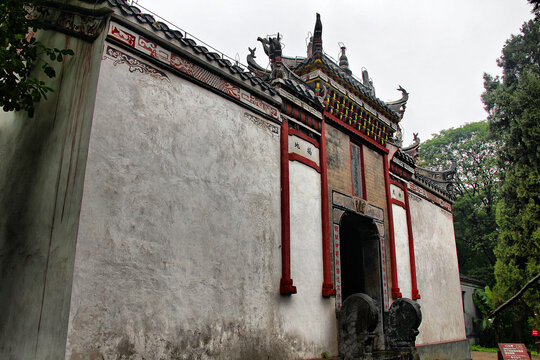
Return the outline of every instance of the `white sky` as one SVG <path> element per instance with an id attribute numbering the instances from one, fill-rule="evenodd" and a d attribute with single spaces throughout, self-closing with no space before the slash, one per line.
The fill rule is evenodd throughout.
<path id="1" fill-rule="evenodd" d="M 317 11 L 321 14 L 323 29 L 323 50 L 337 60 L 339 53 L 338 41 L 346 45 L 350 68 L 357 77 L 361 78 L 361 70 L 364 66 L 373 80 L 377 96 L 384 101 L 399 99 L 402 94 L 396 90 L 399 84 L 411 94 L 401 125 L 404 131 L 404 145 L 412 142 L 412 132 L 418 132 L 422 141 L 443 129 L 485 119 L 486 115 L 480 97 L 483 90 L 483 73 L 500 74 L 496 61 L 506 40 L 513 34 L 519 33 L 522 23 L 532 18 L 531 7 L 525 0 L 328 0 L 280 0 L 264 2 L 244 0 L 183 2 L 160 0 L 138 0 L 138 5 L 149 9 L 232 58 L 239 56 L 240 62 L 246 63 L 247 48 L 257 46 L 256 59 L 261 66 L 266 67 L 269 61 L 256 38 L 279 32 L 283 37 L 283 56 L 305 56 L 307 32 L 313 32 Z"/>

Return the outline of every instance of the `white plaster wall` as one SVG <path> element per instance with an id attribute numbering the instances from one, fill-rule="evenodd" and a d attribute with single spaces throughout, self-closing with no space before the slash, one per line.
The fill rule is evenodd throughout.
<path id="1" fill-rule="evenodd" d="M 97 358 L 188 358 L 245 359 L 315 357 L 323 351 L 335 350 L 335 335 L 325 342 L 335 318 L 328 324 L 333 303 L 320 297 L 322 278 L 315 268 L 322 272 L 320 226 L 320 183 L 314 184 L 319 194 L 306 205 L 319 209 L 307 215 L 307 223 L 318 222 L 316 239 L 296 226 L 294 243 L 309 251 L 311 242 L 316 244 L 317 257 L 311 253 L 299 260 L 297 251 L 293 261 L 302 261 L 308 270 L 292 269 L 300 293 L 287 298 L 279 295 L 281 268 L 280 178 L 279 133 L 273 132 L 265 121 L 253 121 L 245 109 L 170 73 L 166 73 L 170 81 L 158 79 L 137 71 L 130 72 L 127 64 L 113 64 L 112 60 L 103 60 L 89 151 L 76 254 L 66 359 Z M 303 223 L 295 218 L 291 224 Z M 312 290 L 317 282 L 318 294 Z M 294 164 L 291 175 L 297 175 Z"/>
<path id="2" fill-rule="evenodd" d="M 474 302 L 473 297 L 474 291 L 480 287 L 476 286 L 472 286 L 465 284 L 461 284 L 463 306 L 464 308 L 464 315 L 467 337 L 471 343 L 477 343 L 476 337 L 480 336 L 478 329 L 480 328 L 478 323 L 475 321 L 481 318 L 481 314 L 477 308 Z"/>
<path id="3" fill-rule="evenodd" d="M 7 112 L 0 111 L 0 309 L 0 359 L 61 359 L 65 352 L 66 337 L 75 250 L 88 144 L 104 35 L 90 42 L 54 31 L 40 30 L 37 35 L 39 41 L 50 48 L 71 48 L 75 55 L 66 57 L 62 62 L 49 62 L 55 69 L 57 77 L 50 79 L 37 67 L 31 75 L 55 90 L 35 105 L 35 113 L 31 119 L 26 111 Z M 96 14 L 105 5 L 95 5 Z"/>
<path id="4" fill-rule="evenodd" d="M 303 337 L 312 339 L 321 344 L 323 350 L 331 354 L 337 354 L 337 334 L 334 298 L 325 298 L 321 297 L 323 278 L 321 200 L 321 185 L 320 174 L 310 167 L 293 160 L 289 163 L 290 189 L 290 227 L 291 259 L 291 276 L 298 292 L 285 302 L 283 309 L 286 317 L 295 320 L 285 323 L 285 328 L 292 333 L 296 332 Z M 312 310 L 317 310 L 317 316 L 313 316 Z M 308 357 L 307 353 L 302 357 Z M 299 322 L 303 326 L 298 326 Z"/>
<path id="5" fill-rule="evenodd" d="M 392 208 L 394 229 L 394 236 L 396 255 L 398 282 L 399 287 L 403 297 L 406 298 L 412 298 L 412 291 L 411 272 L 409 250 L 408 228 L 407 223 L 406 212 L 404 208 L 396 204 L 392 204 Z"/>
<path id="6" fill-rule="evenodd" d="M 417 339 L 416 344 L 423 345 L 448 342 L 466 339 L 461 296 L 459 274 L 452 216 L 449 212 L 410 192 L 409 196 L 414 244 L 417 284 L 421 298 L 418 301 L 421 306 L 423 319 Z"/>

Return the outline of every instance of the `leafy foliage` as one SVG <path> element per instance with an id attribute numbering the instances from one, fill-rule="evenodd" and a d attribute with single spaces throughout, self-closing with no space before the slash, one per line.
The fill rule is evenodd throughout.
<path id="1" fill-rule="evenodd" d="M 492 323 L 488 318 L 492 310 L 488 303 L 488 297 L 490 293 L 490 289 L 491 288 L 487 287 L 483 290 L 477 288 L 473 294 L 473 301 L 476 307 L 482 315 L 482 319 L 478 319 L 481 323 L 481 329 L 485 331 L 488 328 L 492 328 Z"/>
<path id="2" fill-rule="evenodd" d="M 493 268 L 496 260 L 493 250 L 496 244 L 497 228 L 495 218 L 495 207 L 497 199 L 498 175 L 499 169 L 497 165 L 498 151 L 501 145 L 501 141 L 489 133 L 487 121 L 467 124 L 461 127 L 454 129 L 443 130 L 425 142 L 420 147 L 420 165 L 431 168 L 443 166 L 449 167 L 452 161 L 456 161 L 456 177 L 455 190 L 456 200 L 453 207 L 458 257 L 462 273 L 482 280 L 487 284 L 494 283 Z"/>
<path id="3" fill-rule="evenodd" d="M 34 104 L 42 99 L 46 99 L 46 94 L 53 90 L 42 81 L 36 78 L 34 70 L 39 67 L 43 73 L 50 78 L 57 76 L 52 65 L 43 59 L 61 62 L 66 55 L 73 55 L 73 51 L 69 49 L 48 48 L 34 37 L 35 32 L 44 27 L 37 18 L 33 18 L 30 12 L 33 7 L 38 7 L 41 1 L 3 0 L 0 4 L 0 105 L 4 111 L 26 110 L 31 118 L 34 112 Z M 47 12 L 44 7 L 41 12 Z"/>
<path id="4" fill-rule="evenodd" d="M 500 200 L 497 205 L 496 219 L 499 228 L 498 241 L 495 252 L 497 259 L 495 266 L 496 284 L 489 299 L 490 305 L 494 308 L 512 296 L 531 278 L 540 273 L 540 80 L 540 19 L 537 17 L 523 25 L 521 34 L 512 37 L 507 41 L 498 64 L 503 70 L 502 78 L 484 75 L 485 91 L 482 98 L 489 115 L 488 119 L 491 130 L 501 135 L 503 142 L 500 153 L 499 166 L 503 170 L 500 174 L 502 185 L 500 191 Z M 540 292 L 538 288 L 528 290 L 520 301 L 503 314 L 513 326 L 506 335 L 506 341 L 533 341 L 530 337 L 530 326 L 540 326 Z"/>

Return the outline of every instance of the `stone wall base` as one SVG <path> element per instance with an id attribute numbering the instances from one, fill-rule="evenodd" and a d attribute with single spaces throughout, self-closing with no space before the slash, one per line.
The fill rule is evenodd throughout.
<path id="1" fill-rule="evenodd" d="M 469 344 L 468 339 L 457 341 L 430 345 L 416 346 L 417 352 L 421 360 L 442 359 L 462 360 L 467 359 L 471 359 Z"/>

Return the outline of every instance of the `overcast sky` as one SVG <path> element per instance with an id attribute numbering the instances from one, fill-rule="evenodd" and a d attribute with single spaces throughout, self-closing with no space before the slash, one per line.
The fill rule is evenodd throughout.
<path id="1" fill-rule="evenodd" d="M 256 38 L 279 32 L 283 37 L 283 56 L 305 56 L 308 33 L 313 32 L 317 12 L 321 14 L 323 29 L 323 50 L 336 59 L 339 55 L 339 41 L 345 44 L 351 70 L 360 79 L 363 66 L 367 69 L 380 99 L 386 101 L 399 99 L 402 94 L 396 90 L 399 84 L 411 94 L 402 123 L 405 145 L 412 142 L 412 132 L 418 132 L 422 141 L 443 129 L 485 119 L 486 115 L 480 97 L 483 90 L 483 73 L 500 74 L 496 61 L 506 40 L 513 34 L 519 33 L 522 23 L 532 18 L 530 5 L 524 0 L 325 0 L 281 0 L 262 2 L 252 0 L 206 1 L 194 1 L 138 0 L 138 5 L 147 8 L 229 56 L 246 63 L 247 48 L 257 46 L 257 61 L 263 67 L 268 66 L 268 60 Z"/>

